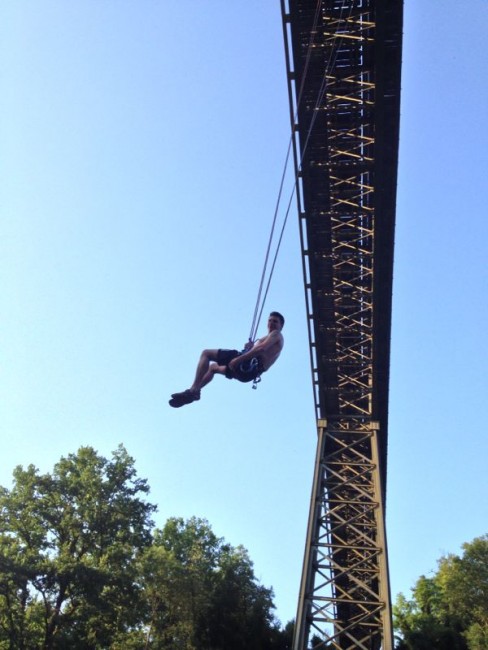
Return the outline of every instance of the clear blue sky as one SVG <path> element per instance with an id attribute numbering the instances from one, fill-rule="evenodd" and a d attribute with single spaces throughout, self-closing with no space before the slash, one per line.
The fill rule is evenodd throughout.
<path id="1" fill-rule="evenodd" d="M 286 315 L 284 353 L 257 390 L 219 378 L 205 391 L 200 402 L 177 411 L 167 407 L 169 394 L 189 386 L 201 348 L 239 346 L 248 336 L 289 134 L 289 118 L 279 1 L 175 0 L 17 0 L 0 4 L 0 141 L 1 431 L 0 484 L 10 486 L 14 465 L 31 463 L 48 472 L 59 458 L 89 444 L 108 457 L 121 441 L 135 459 L 138 475 L 148 479 L 159 526 L 170 516 L 206 517 L 217 534 L 248 549 L 260 581 L 274 588 L 278 616 L 284 623 L 295 615 L 311 485 L 316 437 L 296 213 L 292 213 L 266 306 Z M 486 352 L 487 306 L 486 112 L 487 108 L 486 0 L 430 2 L 407 0 L 405 8 L 404 60 L 393 313 L 387 515 L 392 593 L 407 592 L 418 577 L 433 570 L 442 553 L 460 553 L 460 544 L 487 532 Z"/>

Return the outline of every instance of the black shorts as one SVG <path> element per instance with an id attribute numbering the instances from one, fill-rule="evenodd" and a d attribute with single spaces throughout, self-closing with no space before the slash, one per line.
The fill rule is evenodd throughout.
<path id="1" fill-rule="evenodd" d="M 238 381 L 246 383 L 252 381 L 261 375 L 264 371 L 262 362 L 259 356 L 250 359 L 242 363 L 232 371 L 227 367 L 231 360 L 239 356 L 243 353 L 236 350 L 219 349 L 217 359 L 217 365 L 226 366 L 225 376 L 229 379 L 237 379 Z"/>

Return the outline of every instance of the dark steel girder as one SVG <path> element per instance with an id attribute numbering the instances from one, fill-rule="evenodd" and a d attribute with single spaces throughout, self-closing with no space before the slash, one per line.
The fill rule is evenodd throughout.
<path id="1" fill-rule="evenodd" d="M 298 203 L 316 411 L 320 432 L 320 453 L 317 458 L 297 627 L 320 631 L 328 648 L 378 648 L 382 641 L 387 648 L 389 600 L 384 523 L 388 419 L 388 397 L 394 234 L 398 154 L 403 0 L 282 0 L 282 7 L 293 135 Z M 301 650 L 306 639 L 303 630 L 294 648 Z M 330 579 L 323 580 L 322 567 L 330 573 Z"/>
<path id="2" fill-rule="evenodd" d="M 380 422 L 380 452 L 383 463 L 382 485 L 385 489 L 393 253 L 398 155 L 401 51 L 402 35 L 402 0 L 290 0 L 283 3 L 291 96 L 291 109 L 296 148 L 296 165 L 300 180 L 300 216 L 312 345 L 318 417 L 365 416 Z"/>

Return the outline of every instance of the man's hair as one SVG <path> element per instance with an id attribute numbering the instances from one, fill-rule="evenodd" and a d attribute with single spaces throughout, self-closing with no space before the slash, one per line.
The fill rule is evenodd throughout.
<path id="1" fill-rule="evenodd" d="M 276 311 L 274 311 L 270 313 L 270 316 L 272 316 L 276 317 L 280 320 L 282 328 L 284 326 L 285 322 L 285 320 L 282 314 Z"/>

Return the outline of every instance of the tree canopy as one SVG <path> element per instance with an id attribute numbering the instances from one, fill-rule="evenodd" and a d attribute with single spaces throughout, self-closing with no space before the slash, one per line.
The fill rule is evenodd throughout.
<path id="1" fill-rule="evenodd" d="M 160 529 L 155 529 L 151 518 L 157 507 L 145 500 L 150 490 L 146 480 L 137 477 L 133 460 L 121 445 L 109 459 L 102 458 L 92 447 L 84 447 L 57 462 L 52 473 L 41 474 L 33 465 L 14 469 L 12 489 L 0 487 L 0 650 L 102 650 L 229 650 L 286 650 L 291 647 L 292 625 L 282 630 L 274 616 L 273 591 L 257 582 L 248 552 L 241 546 L 234 547 L 215 535 L 207 520 L 172 518 Z"/>
<path id="2" fill-rule="evenodd" d="M 133 461 L 121 446 L 109 461 L 101 457 L 91 448 L 86 447 L 56 463 L 52 474 L 40 474 L 34 466 L 15 468 L 13 490 L 0 489 L 0 549 L 1 553 L 0 638 L 4 648 L 69 648 L 107 647 L 118 634 L 137 622 L 141 589 L 137 584 L 134 558 L 151 543 L 151 514 L 156 508 L 141 498 L 149 492 L 147 482 L 136 477 Z"/>
<path id="3" fill-rule="evenodd" d="M 400 650 L 488 650 L 488 534 L 463 545 L 463 553 L 461 557 L 451 554 L 441 558 L 438 563 L 438 570 L 431 579 L 421 575 L 412 590 L 412 597 L 409 601 L 403 594 L 399 594 L 393 611 L 395 628 L 399 633 L 396 648 Z"/>
<path id="4" fill-rule="evenodd" d="M 235 650 L 245 650 L 251 647 L 256 650 L 270 650 L 287 647 L 283 642 L 285 637 L 273 616 L 272 590 L 258 584 L 247 552 L 242 546 L 234 547 L 215 535 L 206 520 L 194 518 L 186 521 L 180 518 L 170 518 L 162 530 L 156 530 L 152 547 L 147 550 L 143 559 L 143 577 L 151 613 L 148 635 L 155 648 L 194 650 L 224 650 L 229 647 Z"/>

